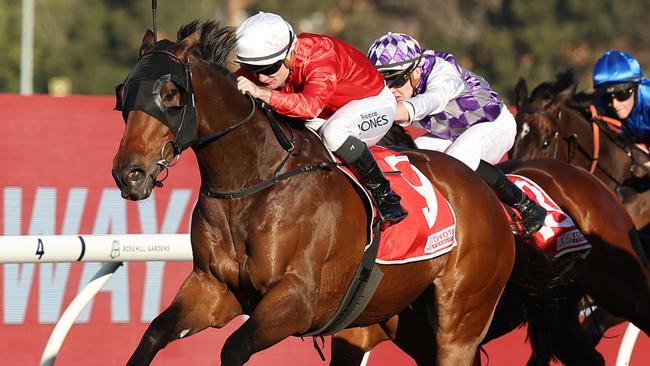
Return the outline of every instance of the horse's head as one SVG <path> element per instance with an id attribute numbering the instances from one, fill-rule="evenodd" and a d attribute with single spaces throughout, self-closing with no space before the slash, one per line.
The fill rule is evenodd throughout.
<path id="1" fill-rule="evenodd" d="M 517 111 L 516 117 L 517 123 L 517 134 L 513 148 L 510 154 L 511 159 L 527 160 L 535 158 L 556 158 L 562 142 L 559 135 L 561 130 L 562 110 L 566 105 L 567 101 L 574 95 L 576 87 L 575 74 L 571 71 L 559 75 L 555 83 L 542 83 L 535 89 L 529 98 L 527 84 L 524 79 L 520 79 L 515 87 L 515 91 Z"/>
<path id="2" fill-rule="evenodd" d="M 120 145 L 113 161 L 112 175 L 124 198 L 135 200 L 147 198 L 151 193 L 154 186 L 160 186 L 162 181 L 157 178 L 182 151 L 194 144 L 197 138 L 200 120 L 196 107 L 195 86 L 192 80 L 192 68 L 194 63 L 201 60 L 202 54 L 197 49 L 197 45 L 204 41 L 205 34 L 196 21 L 185 26 L 179 30 L 177 43 L 165 39 L 155 43 L 155 35 L 149 29 L 143 37 L 138 61 L 123 83 L 116 88 L 116 109 L 121 111 L 126 125 Z M 219 29 L 216 23 L 209 22 L 202 25 L 212 30 L 228 36 L 230 49 L 234 41 L 234 30 L 228 27 Z M 221 52 L 220 57 L 224 57 L 225 52 Z"/>

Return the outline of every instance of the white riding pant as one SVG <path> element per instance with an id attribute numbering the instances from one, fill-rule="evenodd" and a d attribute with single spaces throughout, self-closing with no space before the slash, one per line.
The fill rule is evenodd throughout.
<path id="1" fill-rule="evenodd" d="M 516 135 L 516 122 L 514 117 L 505 105 L 496 120 L 489 122 L 478 123 L 471 126 L 461 133 L 456 140 L 443 139 L 432 135 L 428 133 L 415 139 L 415 143 L 418 148 L 443 152 L 461 161 L 475 171 L 478 167 L 481 159 L 491 164 L 497 164 L 501 159 L 513 146 Z"/>
<path id="2" fill-rule="evenodd" d="M 388 87 L 384 88 L 380 93 L 375 96 L 349 102 L 338 110 L 326 120 L 318 118 L 307 121 L 307 126 L 318 131 L 327 147 L 333 151 L 338 150 L 350 135 L 363 141 L 369 146 L 376 144 L 388 131 L 393 123 L 397 105 L 396 100 Z"/>

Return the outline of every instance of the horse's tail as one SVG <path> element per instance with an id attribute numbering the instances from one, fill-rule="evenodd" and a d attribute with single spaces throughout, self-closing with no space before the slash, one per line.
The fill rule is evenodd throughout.
<path id="1" fill-rule="evenodd" d="M 572 268 L 572 261 L 559 260 L 557 261 L 553 260 L 534 246 L 533 244 L 527 241 L 518 239 L 516 242 L 516 256 L 510 282 L 514 288 L 523 295 L 534 299 L 555 301 L 550 295 L 555 288 L 562 288 L 573 287 L 575 284 L 570 273 Z"/>

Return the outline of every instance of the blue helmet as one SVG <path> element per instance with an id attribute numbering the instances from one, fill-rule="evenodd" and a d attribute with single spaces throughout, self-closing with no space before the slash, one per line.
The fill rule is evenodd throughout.
<path id="1" fill-rule="evenodd" d="M 593 71 L 593 87 L 598 88 L 608 84 L 622 84 L 639 83 L 643 76 L 643 72 L 639 63 L 634 57 L 625 52 L 616 50 L 609 50 L 597 61 Z"/>

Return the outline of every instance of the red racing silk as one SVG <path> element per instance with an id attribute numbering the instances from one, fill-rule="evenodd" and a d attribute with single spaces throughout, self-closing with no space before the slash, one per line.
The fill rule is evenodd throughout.
<path id="1" fill-rule="evenodd" d="M 298 36 L 295 48 L 295 57 L 292 71 L 286 84 L 278 90 L 272 91 L 270 104 L 277 113 L 291 117 L 309 119 L 317 117 L 326 118 L 351 101 L 378 95 L 384 87 L 384 81 L 382 76 L 361 52 L 345 42 L 329 36 L 306 33 L 302 33 Z M 240 70 L 238 74 L 245 76 L 255 82 L 260 83 L 254 76 Z"/>

